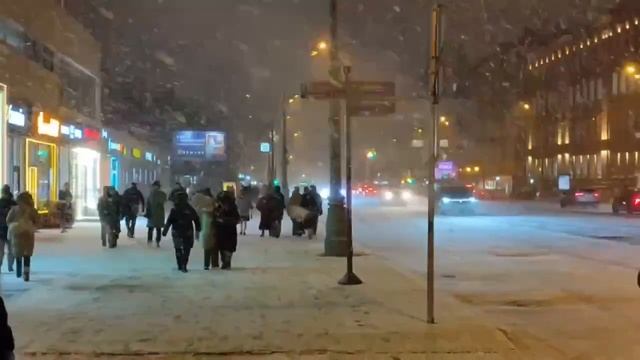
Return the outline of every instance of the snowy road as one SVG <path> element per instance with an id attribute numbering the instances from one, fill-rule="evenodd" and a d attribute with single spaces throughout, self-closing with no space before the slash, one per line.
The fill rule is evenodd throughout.
<path id="1" fill-rule="evenodd" d="M 567 357 L 621 359 L 640 358 L 640 348 L 637 344 L 635 333 L 640 322 L 640 291 L 635 283 L 640 256 L 640 217 L 582 212 L 578 210 L 560 210 L 555 206 L 521 203 L 483 203 L 475 216 L 440 216 L 436 217 L 437 288 L 464 303 L 482 310 L 518 344 L 519 338 L 535 339 L 555 348 Z M 426 246 L 426 212 L 423 205 L 404 207 L 382 207 L 373 200 L 357 202 L 355 226 L 356 242 L 366 250 L 384 255 L 394 267 L 424 273 Z"/>

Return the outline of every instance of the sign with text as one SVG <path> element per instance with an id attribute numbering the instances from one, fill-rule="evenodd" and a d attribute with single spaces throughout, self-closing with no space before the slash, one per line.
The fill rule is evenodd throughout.
<path id="1" fill-rule="evenodd" d="M 60 134 L 60 123 L 57 119 L 51 118 L 45 119 L 45 115 L 43 112 L 39 112 L 36 125 L 37 126 L 36 130 L 39 135 L 45 135 L 58 138 Z"/>
<path id="2" fill-rule="evenodd" d="M 186 161 L 226 161 L 225 133 L 217 131 L 179 131 L 174 134 L 173 143 L 174 148 L 173 151 L 175 159 Z"/>
<path id="3" fill-rule="evenodd" d="M 263 153 L 270 153 L 271 151 L 271 144 L 267 142 L 262 142 L 260 145 L 260 152 Z"/>

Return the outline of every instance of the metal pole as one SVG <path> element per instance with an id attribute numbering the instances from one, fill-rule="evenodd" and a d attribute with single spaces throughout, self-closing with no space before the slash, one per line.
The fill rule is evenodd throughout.
<path id="1" fill-rule="evenodd" d="M 284 194 L 286 201 L 289 197 L 288 174 L 288 163 L 287 134 L 287 119 L 286 98 L 283 94 L 282 109 L 281 132 L 281 182 L 282 190 Z"/>
<path id="2" fill-rule="evenodd" d="M 274 147 L 275 143 L 275 118 L 272 122 L 272 126 L 270 132 L 270 150 L 268 160 L 269 161 L 268 165 L 268 169 L 269 185 L 271 188 L 274 186 L 275 174 L 274 157 L 275 159 L 275 151 Z"/>
<path id="3" fill-rule="evenodd" d="M 344 66 L 345 84 L 344 83 L 345 92 L 346 113 L 345 120 L 345 140 L 346 144 L 345 148 L 346 176 L 346 196 L 347 218 L 347 240 L 348 244 L 347 265 L 347 273 L 337 282 L 341 285 L 355 285 L 362 284 L 362 280 L 353 272 L 353 225 L 352 188 L 352 131 L 350 107 L 350 78 L 351 66 Z"/>
<path id="4" fill-rule="evenodd" d="M 432 15 L 431 51 L 430 72 L 430 82 L 432 102 L 431 107 L 431 115 L 432 129 L 429 144 L 428 143 L 430 154 L 427 162 L 428 170 L 428 225 L 427 248 L 427 322 L 431 324 L 435 323 L 434 310 L 434 291 L 435 269 L 435 248 L 434 244 L 435 226 L 435 167 L 438 155 L 437 128 L 438 128 L 437 115 L 437 106 L 439 102 L 439 66 L 441 27 L 441 5 L 437 4 L 433 6 Z"/>
<path id="5" fill-rule="evenodd" d="M 346 213 L 344 205 L 344 198 L 341 194 L 342 183 L 341 158 L 342 133 L 341 124 L 341 105 L 339 99 L 334 98 L 330 100 L 329 118 L 330 138 L 329 144 L 330 148 L 330 192 L 329 203 L 326 222 L 326 236 L 324 244 L 325 255 L 330 256 L 346 256 L 348 252 L 348 243 L 346 237 L 347 227 Z M 330 31 L 331 35 L 329 52 L 330 58 L 330 69 L 329 71 L 330 79 L 336 82 L 335 76 L 340 70 L 340 63 L 338 55 L 338 5 L 337 0 L 330 0 Z"/>

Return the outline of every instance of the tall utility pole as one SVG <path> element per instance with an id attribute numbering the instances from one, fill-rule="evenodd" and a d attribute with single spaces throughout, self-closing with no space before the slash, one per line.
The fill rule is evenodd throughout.
<path id="1" fill-rule="evenodd" d="M 362 284 L 362 280 L 354 273 L 353 268 L 353 215 L 352 192 L 352 125 L 350 107 L 351 101 L 350 80 L 351 66 L 342 67 L 344 71 L 345 107 L 345 149 L 346 177 L 345 181 L 346 189 L 347 215 L 347 240 L 348 244 L 347 265 L 347 269 L 345 275 L 337 282 L 341 285 L 357 285 Z"/>
<path id="2" fill-rule="evenodd" d="M 289 198 L 288 173 L 288 162 L 287 133 L 287 119 L 288 115 L 287 110 L 287 103 L 286 98 L 283 93 L 282 100 L 281 129 L 281 183 L 282 191 L 285 197 L 285 200 Z"/>
<path id="3" fill-rule="evenodd" d="M 437 107 L 439 102 L 439 81 L 441 44 L 442 38 L 442 6 L 436 3 L 432 9 L 431 44 L 430 48 L 431 56 L 429 67 L 429 91 L 432 99 L 431 108 L 431 127 L 428 138 L 425 145 L 428 146 L 428 158 L 426 162 L 428 177 L 428 225 L 427 248 L 427 322 L 431 324 L 435 323 L 434 310 L 435 249 L 434 245 L 435 225 L 435 204 L 436 200 L 435 189 L 435 168 L 438 157 L 438 150 L 439 146 L 437 133 L 438 125 Z"/>
<path id="4" fill-rule="evenodd" d="M 325 255 L 330 256 L 347 256 L 349 248 L 347 238 L 347 218 L 344 203 L 344 199 L 340 191 L 342 186 L 341 157 L 341 140 L 342 136 L 341 121 L 341 108 L 340 99 L 333 98 L 330 102 L 329 126 L 330 130 L 330 194 L 326 225 L 325 251 Z M 342 72 L 338 54 L 338 17 L 337 0 L 330 0 L 330 17 L 331 21 L 330 28 L 331 37 L 330 42 L 330 67 L 329 72 L 330 78 Z M 331 78 L 335 82 L 339 79 Z"/>
<path id="5" fill-rule="evenodd" d="M 275 118 L 272 122 L 269 137 L 270 150 L 268 154 L 268 166 L 267 175 L 270 187 L 273 187 L 275 178 L 276 177 L 275 170 L 275 151 L 274 147 L 275 143 Z"/>

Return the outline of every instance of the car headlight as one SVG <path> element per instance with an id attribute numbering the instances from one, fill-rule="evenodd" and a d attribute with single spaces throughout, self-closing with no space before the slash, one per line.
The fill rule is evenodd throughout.
<path id="1" fill-rule="evenodd" d="M 450 202 L 451 200 L 451 199 L 447 197 L 443 197 L 442 200 L 442 202 L 446 204 Z"/>
<path id="2" fill-rule="evenodd" d="M 392 200 L 394 198 L 394 194 L 390 191 L 385 191 L 384 194 L 384 199 L 387 200 Z"/>
<path id="3" fill-rule="evenodd" d="M 412 192 L 408 191 L 409 190 L 404 190 L 403 192 L 402 190 L 401 196 L 403 200 L 410 200 L 413 196 Z"/>

